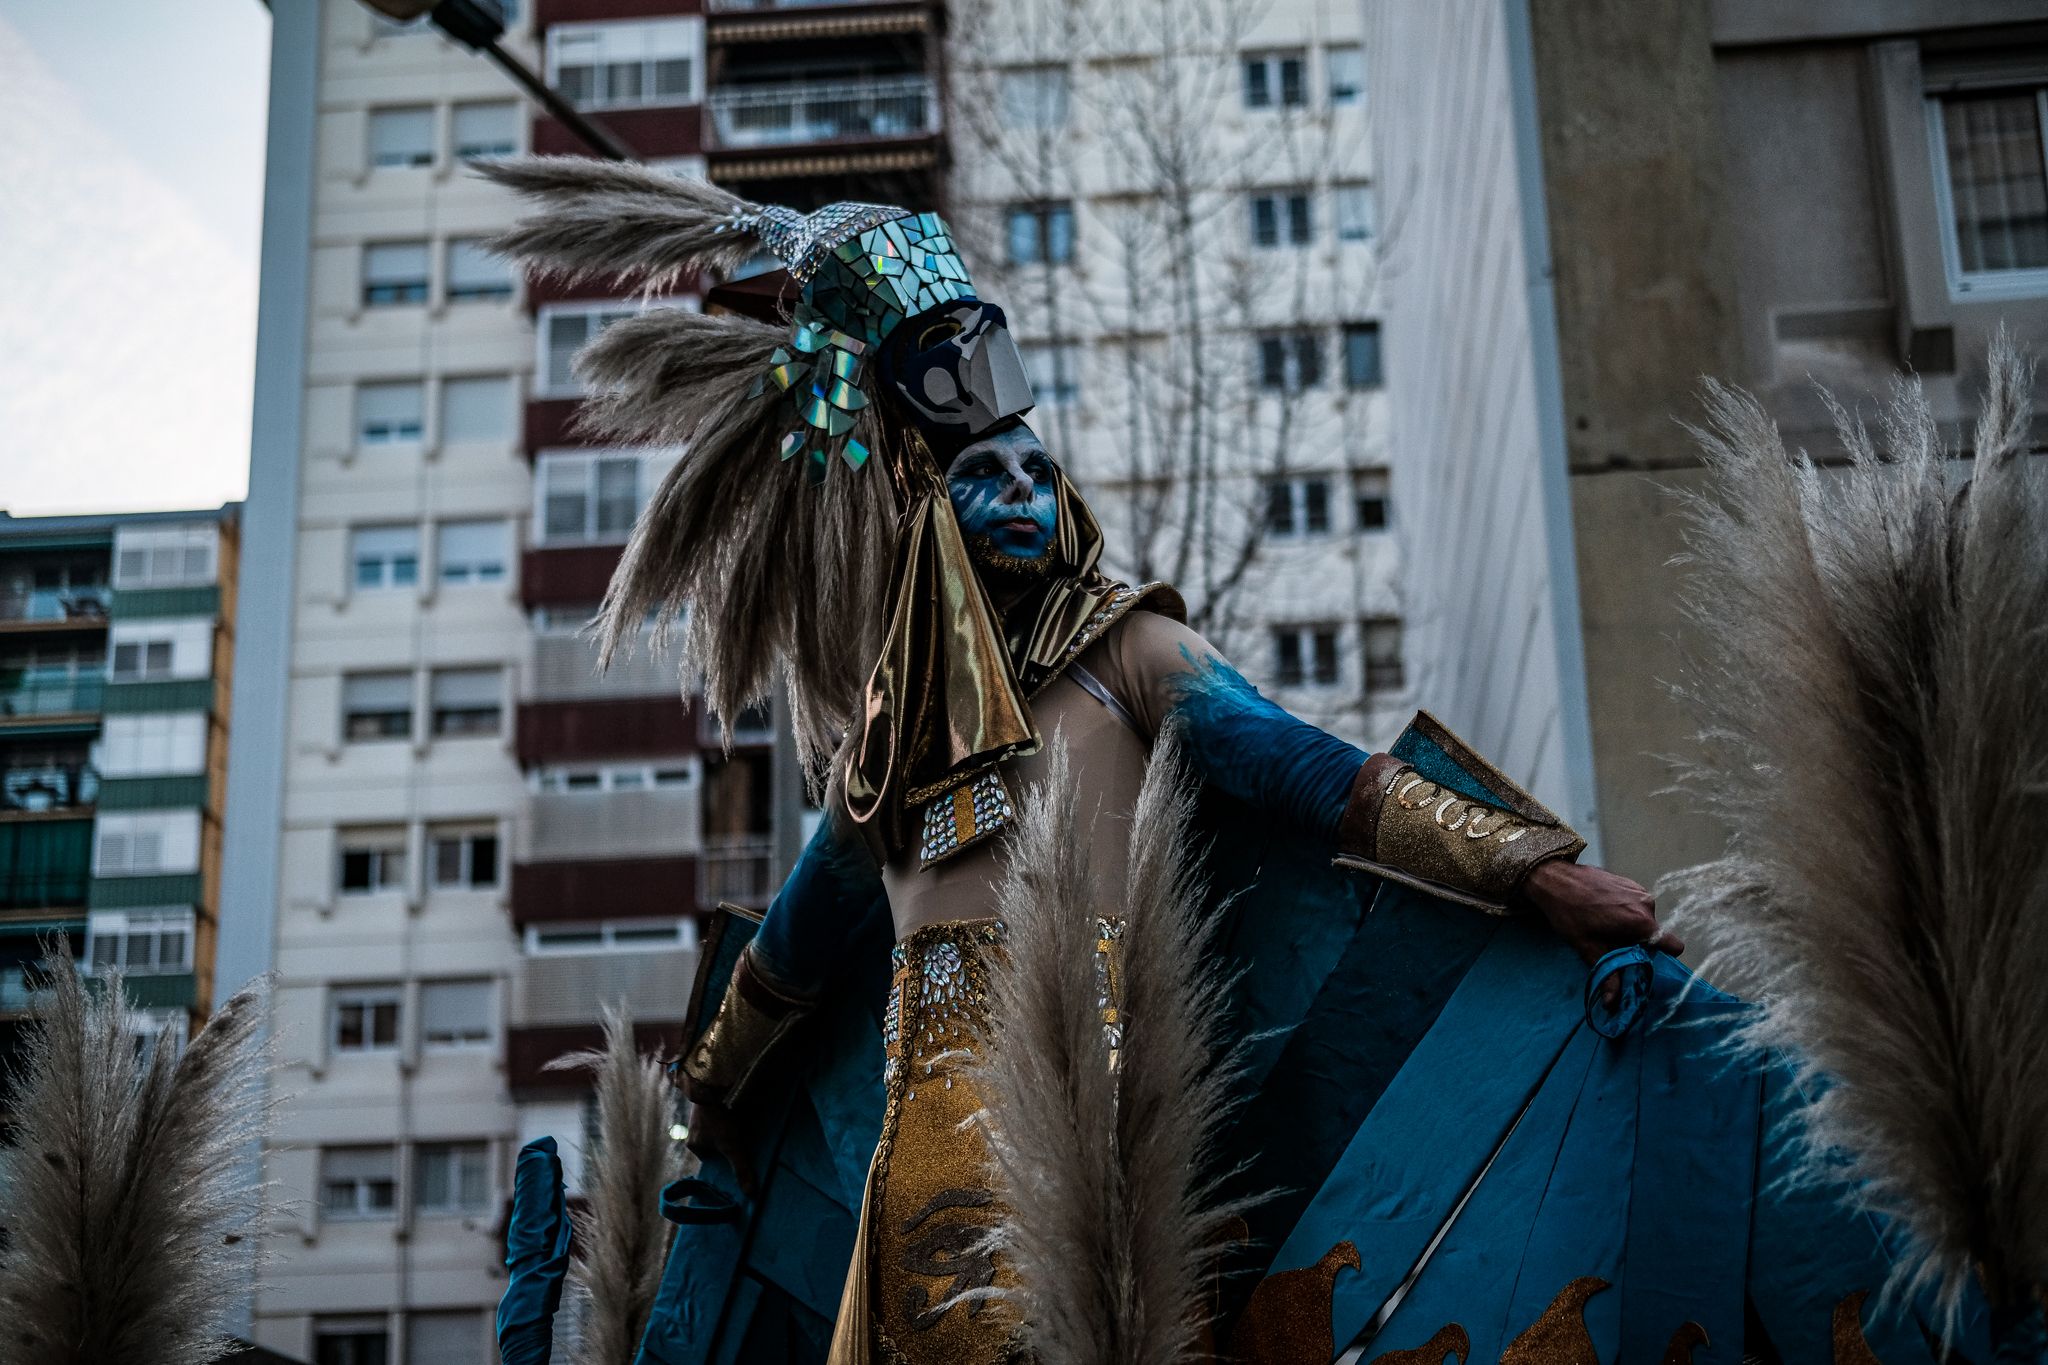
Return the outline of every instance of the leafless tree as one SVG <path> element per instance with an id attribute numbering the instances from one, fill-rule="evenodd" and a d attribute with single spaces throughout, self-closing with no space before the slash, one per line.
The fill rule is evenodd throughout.
<path id="1" fill-rule="evenodd" d="M 1256 342 L 1260 330 L 1314 329 L 1326 374 L 1337 321 L 1366 311 L 1375 287 L 1367 254 L 1333 247 L 1328 229 L 1313 248 L 1260 250 L 1251 242 L 1249 198 L 1254 188 L 1303 190 L 1326 206 L 1330 184 L 1354 178 L 1361 147 L 1345 144 L 1342 121 L 1323 99 L 1262 110 L 1254 137 L 1238 121 L 1241 48 L 1267 8 L 1262 0 L 962 0 L 954 6 L 952 124 L 977 189 L 960 216 L 976 274 L 1035 312 L 1026 330 L 1049 337 L 1053 387 L 1066 388 L 1074 341 L 1092 342 L 1091 401 L 1078 433 L 1072 407 L 1053 400 L 1041 412 L 1063 453 L 1094 443 L 1078 471 L 1119 515 L 1118 566 L 1138 578 L 1166 577 L 1184 589 L 1195 625 L 1223 643 L 1244 623 L 1268 532 L 1266 481 L 1293 468 L 1344 466 L 1366 441 L 1361 404 L 1325 396 L 1292 367 L 1277 387 L 1261 383 Z M 1072 203 L 1077 220 L 1070 261 L 1016 264 L 1005 249 L 1002 204 Z"/>

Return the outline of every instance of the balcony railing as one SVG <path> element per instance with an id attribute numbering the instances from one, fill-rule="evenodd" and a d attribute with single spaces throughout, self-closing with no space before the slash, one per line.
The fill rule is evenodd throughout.
<path id="1" fill-rule="evenodd" d="M 103 622 L 106 618 L 112 590 L 106 585 L 82 585 L 74 587 L 0 591 L 0 622 L 59 622 L 64 621 Z"/>
<path id="2" fill-rule="evenodd" d="M 772 844 L 766 839 L 724 836 L 707 836 L 704 851 L 699 858 L 699 904 L 708 909 L 723 901 L 747 907 L 765 907 L 776 889 L 772 882 Z"/>
<path id="3" fill-rule="evenodd" d="M 48 979 L 36 964 L 12 964 L 0 969 L 0 1014 L 23 1014 L 33 1010 L 45 999 L 51 987 Z"/>
<path id="4" fill-rule="evenodd" d="M 922 74 L 843 83 L 794 83 L 732 87 L 713 93 L 709 102 L 714 139 L 721 148 L 737 149 L 906 138 L 937 132 L 937 104 L 933 82 Z"/>
<path id="5" fill-rule="evenodd" d="M 685 1014 L 696 966 L 696 953 L 688 948 L 653 951 L 527 957 L 516 994 L 512 1023 L 519 1028 L 597 1023 L 602 1005 L 624 1004 L 638 1021 L 681 1019 Z"/>
<path id="6" fill-rule="evenodd" d="M 83 762 L 71 763 L 46 763 L 0 768 L 0 812 L 39 813 L 89 809 L 96 803 L 99 787 L 99 775 L 96 769 Z"/>
<path id="7" fill-rule="evenodd" d="M 0 719 L 89 712 L 101 710 L 105 679 L 96 675 L 43 675 L 0 667 Z"/>
<path id="8" fill-rule="evenodd" d="M 534 796 L 530 858 L 536 861 L 584 860 L 694 854 L 701 825 L 699 792 L 694 786 L 677 789 L 549 792 Z"/>

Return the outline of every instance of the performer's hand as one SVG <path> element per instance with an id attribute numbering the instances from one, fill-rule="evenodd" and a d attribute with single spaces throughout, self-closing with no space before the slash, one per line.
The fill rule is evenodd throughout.
<path id="1" fill-rule="evenodd" d="M 722 1104 L 707 1099 L 691 1103 L 687 1124 L 688 1130 L 686 1147 L 703 1159 L 715 1155 L 724 1159 L 731 1167 L 742 1191 L 751 1198 L 758 1191 L 752 1161 L 752 1136 L 744 1123 Z"/>
<path id="2" fill-rule="evenodd" d="M 1638 945 L 1650 946 L 1675 956 L 1683 952 L 1684 944 L 1676 935 L 1658 926 L 1652 894 L 1637 882 L 1601 868 L 1555 858 L 1532 867 L 1519 888 L 1519 896 L 1543 915 L 1551 928 L 1571 946 L 1589 966 L 1611 950 Z M 1603 989 L 1610 1007 L 1619 1003 L 1620 980 L 1611 977 Z"/>

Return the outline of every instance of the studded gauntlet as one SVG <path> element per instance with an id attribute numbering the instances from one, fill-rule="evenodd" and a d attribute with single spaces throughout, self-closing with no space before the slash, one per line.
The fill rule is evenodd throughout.
<path id="1" fill-rule="evenodd" d="M 693 1102 L 705 1102 L 731 1107 L 736 1104 L 768 1053 L 804 1016 L 814 1002 L 797 996 L 772 980 L 756 961 L 752 943 L 741 953 L 713 1021 L 686 1054 L 680 1067 L 686 1093 Z"/>
<path id="2" fill-rule="evenodd" d="M 1442 775 L 1458 772 L 1462 791 L 1432 779 L 1406 762 L 1386 777 L 1367 779 L 1372 764 L 1361 770 L 1339 829 L 1337 863 L 1498 915 L 1514 913 L 1513 894 L 1531 867 L 1554 858 L 1576 858 L 1586 842 L 1540 803 L 1481 758 L 1426 711 L 1410 727 L 1450 761 Z M 1486 792 L 1491 801 L 1468 794 L 1475 789 Z"/>

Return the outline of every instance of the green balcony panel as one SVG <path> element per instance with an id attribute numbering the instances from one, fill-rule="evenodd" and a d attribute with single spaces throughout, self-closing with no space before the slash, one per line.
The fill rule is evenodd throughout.
<path id="1" fill-rule="evenodd" d="M 211 678 L 147 682 L 109 683 L 104 690 L 104 711 L 109 714 L 184 712 L 208 712 L 213 704 L 215 685 Z"/>
<path id="2" fill-rule="evenodd" d="M 177 1008 L 190 1009 L 196 997 L 196 977 L 190 973 L 135 975 L 125 977 L 126 993 L 131 1005 L 137 1008 Z"/>
<path id="3" fill-rule="evenodd" d="M 215 618 L 219 615 L 220 597 L 218 586 L 209 585 L 196 587 L 116 590 L 109 614 L 115 619 L 124 620 L 187 617 Z"/>
<path id="4" fill-rule="evenodd" d="M 79 906 L 86 904 L 91 875 L 93 822 L 89 814 L 80 818 L 0 823 L 0 910 Z"/>
<path id="5" fill-rule="evenodd" d="M 91 884 L 89 904 L 92 909 L 120 909 L 166 907 L 197 905 L 203 892 L 199 874 L 127 877 L 94 878 Z"/>
<path id="6" fill-rule="evenodd" d="M 138 778 L 102 778 L 99 785 L 97 807 L 101 811 L 151 810 L 193 808 L 204 809 L 208 802 L 208 778 L 204 775 Z"/>

